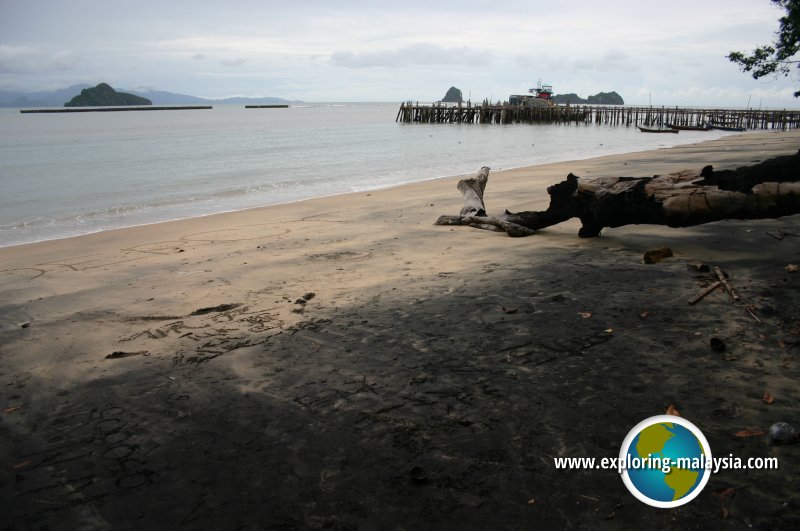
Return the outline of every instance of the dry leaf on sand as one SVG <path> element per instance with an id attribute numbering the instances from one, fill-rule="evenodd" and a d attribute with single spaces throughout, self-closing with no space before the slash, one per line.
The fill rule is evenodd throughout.
<path id="1" fill-rule="evenodd" d="M 762 430 L 758 429 L 747 428 L 749 429 L 740 430 L 734 434 L 737 438 L 744 438 L 760 436 L 764 435 L 766 433 Z"/>

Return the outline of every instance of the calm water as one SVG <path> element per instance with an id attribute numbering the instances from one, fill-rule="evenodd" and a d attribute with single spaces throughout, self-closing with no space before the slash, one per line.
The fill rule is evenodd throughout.
<path id="1" fill-rule="evenodd" d="M 314 104 L 286 109 L 245 109 L 240 106 L 216 106 L 213 110 L 99 113 L 20 114 L 17 109 L 0 109 L 0 247 L 66 237 L 115 228 L 172 220 L 354 191 L 361 191 L 477 171 L 483 165 L 501 169 L 656 148 L 716 138 L 725 134 L 721 132 L 645 135 L 632 128 L 612 128 L 601 126 L 455 125 L 399 124 L 394 122 L 399 104 Z"/>

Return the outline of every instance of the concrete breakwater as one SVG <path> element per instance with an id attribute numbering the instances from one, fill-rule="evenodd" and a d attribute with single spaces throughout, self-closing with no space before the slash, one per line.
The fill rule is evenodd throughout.
<path id="1" fill-rule="evenodd" d="M 87 112 L 106 112 L 129 111 L 148 111 L 171 110 L 189 110 L 212 109 L 212 106 L 153 106 L 143 105 L 141 106 L 120 106 L 98 107 L 74 107 L 30 109 L 20 109 L 20 113 L 64 113 Z"/>

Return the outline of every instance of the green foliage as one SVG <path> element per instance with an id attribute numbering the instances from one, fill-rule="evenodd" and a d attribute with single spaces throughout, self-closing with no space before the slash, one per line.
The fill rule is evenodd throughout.
<path id="1" fill-rule="evenodd" d="M 726 57 L 731 61 L 739 65 L 742 71 L 750 73 L 755 80 L 770 75 L 790 75 L 793 65 L 797 65 L 799 61 L 791 59 L 800 51 L 800 0 L 770 0 L 775 4 L 784 9 L 786 14 L 779 19 L 779 30 L 776 35 L 776 41 L 771 45 L 759 46 L 750 55 L 740 52 L 732 52 Z M 796 91 L 793 96 L 800 97 L 800 91 Z"/>
<path id="2" fill-rule="evenodd" d="M 65 107 L 106 106 L 153 105 L 150 100 L 131 94 L 115 91 L 112 87 L 105 83 L 100 83 L 95 87 L 82 90 L 80 94 L 76 96 L 64 104 Z"/>

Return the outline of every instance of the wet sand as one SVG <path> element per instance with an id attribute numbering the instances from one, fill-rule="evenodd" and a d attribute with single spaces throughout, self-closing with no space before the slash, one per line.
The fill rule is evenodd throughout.
<path id="1" fill-rule="evenodd" d="M 719 222 L 682 230 L 640 225 L 604 230 L 600 238 L 579 240 L 574 220 L 522 239 L 463 227 L 433 226 L 438 215 L 459 213 L 461 201 L 456 177 L 393 188 L 0 249 L 0 509 L 2 529 L 396 529 L 667 528 L 796 528 L 800 523 L 800 489 L 796 478 L 800 444 L 772 445 L 766 436 L 736 437 L 738 431 L 784 421 L 799 425 L 800 273 L 788 273 L 784 266 L 800 262 L 800 215 L 773 220 Z M 635 500 L 612 470 L 555 470 L 553 457 L 616 457 L 626 433 L 644 418 L 663 413 L 670 404 L 702 429 L 715 456 L 780 457 L 780 470 L 721 471 L 694 502 L 674 510 L 653 509 Z M 572 172 L 582 177 L 650 175 L 706 166 L 728 169 L 798 151 L 800 132 L 737 135 L 701 144 L 491 173 L 486 194 L 487 210 L 540 210 L 547 206 L 546 188 Z M 686 266 L 697 262 L 723 268 L 743 299 L 735 305 L 718 289 L 693 307 L 685 303 L 713 279 Z M 651 266 L 641 263 L 644 250 L 669 246 L 676 256 Z M 726 343 L 722 354 L 709 348 L 712 336 Z M 765 390 L 776 398 L 771 405 L 762 401 Z M 733 496 L 714 495 L 734 486 Z"/>

